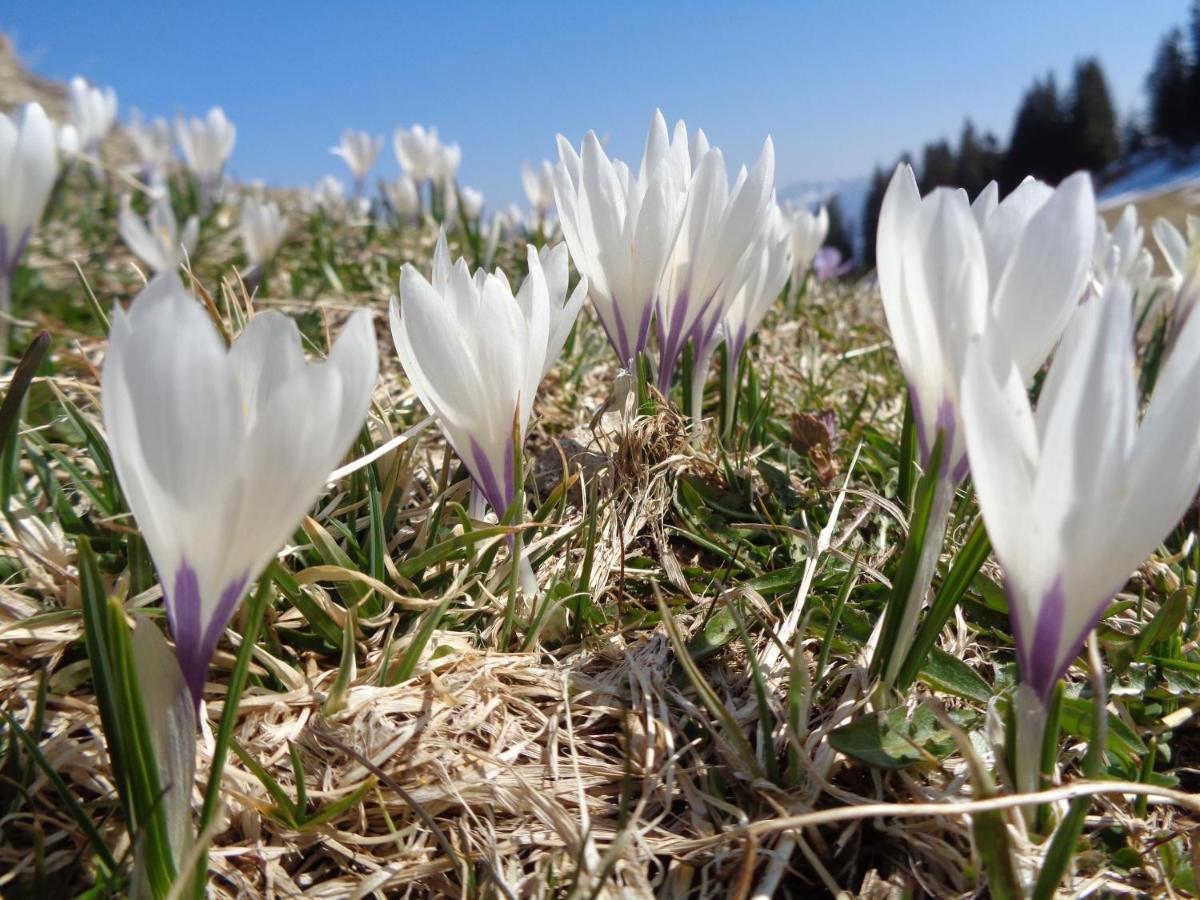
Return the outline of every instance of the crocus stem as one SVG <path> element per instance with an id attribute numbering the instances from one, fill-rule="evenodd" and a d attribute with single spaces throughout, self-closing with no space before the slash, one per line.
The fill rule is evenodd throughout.
<path id="1" fill-rule="evenodd" d="M 935 489 L 924 541 L 913 583 L 904 604 L 901 620 L 895 643 L 887 660 L 883 679 L 886 686 L 893 684 L 907 655 L 916 634 L 918 620 L 937 567 L 945 537 L 951 507 L 955 492 L 955 486 L 949 479 L 940 478 Z"/>
<path id="2" fill-rule="evenodd" d="M 0 358 L 6 362 L 8 354 L 8 341 L 11 311 L 11 277 L 7 274 L 0 271 Z"/>
<path id="3" fill-rule="evenodd" d="M 722 438 L 728 440 L 732 433 L 736 418 L 736 410 L 741 374 L 741 354 L 734 354 L 727 348 L 725 352 L 723 387 L 724 394 L 722 432 Z"/>
<path id="4" fill-rule="evenodd" d="M 1028 684 L 1020 684 L 1013 696 L 1015 731 L 1013 779 L 1018 793 L 1029 793 L 1038 791 L 1041 773 L 1043 749 L 1048 718 L 1048 712 L 1042 700 Z M 1027 807 L 1027 813 L 1031 820 L 1036 811 L 1035 807 Z"/>
<path id="5" fill-rule="evenodd" d="M 703 397 L 705 385 L 712 358 L 716 348 L 712 347 L 698 350 L 692 365 L 690 389 L 690 405 L 693 423 L 698 423 L 703 417 Z"/>
<path id="6" fill-rule="evenodd" d="M 273 588 L 273 579 L 269 573 L 260 577 L 258 588 L 247 609 L 245 629 L 225 698 L 197 832 L 204 833 L 214 818 L 218 808 L 223 771 L 234 726 L 236 722 L 240 697 L 247 679 L 250 661 L 267 604 Z M 201 853 L 193 878 L 193 895 L 199 900 L 204 897 L 208 866 L 207 848 Z"/>

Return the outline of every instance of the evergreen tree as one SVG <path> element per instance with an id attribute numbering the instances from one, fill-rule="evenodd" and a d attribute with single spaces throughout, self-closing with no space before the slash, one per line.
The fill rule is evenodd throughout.
<path id="1" fill-rule="evenodd" d="M 862 244 L 863 248 L 862 263 L 864 269 L 870 269 L 875 267 L 876 245 L 878 222 L 883 199 L 890 180 L 890 174 L 877 165 L 873 172 L 869 189 L 865 199 L 861 218 L 862 226 Z"/>
<path id="2" fill-rule="evenodd" d="M 1191 112 L 1190 145 L 1200 144 L 1200 0 L 1193 0 L 1190 25 L 1191 61 L 1187 107 Z"/>
<path id="3" fill-rule="evenodd" d="M 1182 148 L 1192 146 L 1196 141 L 1197 119 L 1200 114 L 1191 104 L 1192 71 L 1189 65 L 1181 31 L 1175 28 L 1162 40 L 1148 82 L 1151 104 L 1151 134 Z"/>
<path id="4" fill-rule="evenodd" d="M 1076 64 L 1071 100 L 1066 122 L 1067 138 L 1063 145 L 1065 169 L 1072 170 L 1085 169 L 1099 174 L 1119 157 L 1119 145 L 1116 115 L 1103 71 L 1096 59 L 1086 59 Z"/>
<path id="5" fill-rule="evenodd" d="M 1145 149 L 1147 145 L 1147 136 L 1139 118 L 1136 114 L 1130 114 L 1121 126 L 1120 141 L 1120 157 L 1129 157 Z"/>
<path id="6" fill-rule="evenodd" d="M 824 246 L 832 246 L 839 250 L 844 260 L 852 260 L 855 256 L 852 237 L 847 229 L 844 215 L 841 209 L 838 196 L 834 193 L 826 203 L 829 222 L 829 229 Z"/>
<path id="7" fill-rule="evenodd" d="M 955 184 L 965 189 L 973 199 L 990 182 L 999 178 L 1002 155 L 998 148 L 995 136 L 986 132 L 981 138 L 977 133 L 972 122 L 967 118 L 960 136 Z"/>
<path id="8" fill-rule="evenodd" d="M 955 156 L 948 142 L 943 140 L 924 145 L 922 156 L 922 163 L 919 175 L 919 184 L 923 194 L 937 187 L 956 187 L 958 166 Z"/>
<path id="9" fill-rule="evenodd" d="M 1012 190 L 1029 174 L 1052 183 L 1059 181 L 1069 170 L 1064 164 L 1061 152 L 1064 119 L 1056 85 L 1052 73 L 1043 81 L 1035 81 L 1023 98 L 1017 113 L 1003 168 L 1003 188 L 1005 192 Z"/>

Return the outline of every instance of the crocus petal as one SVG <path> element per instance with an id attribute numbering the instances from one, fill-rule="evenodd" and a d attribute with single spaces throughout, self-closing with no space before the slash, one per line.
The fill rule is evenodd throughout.
<path id="1" fill-rule="evenodd" d="M 191 695 L 177 660 L 160 631 L 144 616 L 137 615 L 131 643 L 143 707 L 156 758 L 168 837 L 174 859 L 181 860 L 193 843 L 191 797 L 194 785 L 196 735 L 196 714 Z"/>
<path id="2" fill-rule="evenodd" d="M 1087 173 L 1078 173 L 1065 180 L 1029 219 L 1003 269 L 994 290 L 992 308 L 996 324 L 1003 332 L 1024 378 L 1028 380 L 1042 364 L 1064 328 L 1082 293 L 1091 260 L 1094 235 L 1095 207 L 1090 178 Z M 989 253 L 989 267 L 994 262 Z"/>

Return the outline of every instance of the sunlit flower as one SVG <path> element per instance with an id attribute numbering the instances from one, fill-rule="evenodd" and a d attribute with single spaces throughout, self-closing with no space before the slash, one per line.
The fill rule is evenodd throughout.
<path id="1" fill-rule="evenodd" d="M 529 273 L 515 296 L 502 272 L 488 273 L 481 269 L 472 276 L 463 258 L 452 265 L 443 233 L 434 252 L 431 282 L 410 265 L 404 265 L 399 296 L 391 301 L 391 329 L 401 363 L 421 402 L 436 418 L 448 441 L 470 472 L 477 491 L 472 499 L 472 513 L 482 515 L 482 498 L 501 516 L 514 500 L 514 426 L 523 442 L 550 345 L 551 302 L 539 255 L 531 244 L 528 248 Z"/>
<path id="2" fill-rule="evenodd" d="M 610 161 L 593 131 L 586 135 L 579 155 L 563 135 L 557 137 L 560 162 L 555 170 L 555 195 L 561 227 L 576 268 L 589 279 L 589 294 L 610 342 L 623 365 L 631 368 L 636 357 L 645 350 L 655 307 L 655 297 L 680 226 L 685 198 L 681 185 L 672 173 L 661 113 L 655 113 L 641 170 L 635 178 L 623 162 Z"/>
<path id="3" fill-rule="evenodd" d="M 326 362 L 306 365 L 296 323 L 274 310 L 256 315 L 228 350 L 203 307 L 185 291 L 175 272 L 156 277 L 126 312 L 116 305 L 102 379 L 102 405 L 105 430 L 120 484 L 158 571 L 179 662 L 195 703 L 200 701 L 209 661 L 219 638 L 247 588 L 288 539 L 361 428 L 377 374 L 376 344 L 368 312 L 360 311 L 350 318 Z"/>
<path id="4" fill-rule="evenodd" d="M 452 163 L 456 173 L 458 164 L 456 157 L 460 156 L 456 144 L 453 151 L 449 151 L 441 145 L 436 128 L 425 129 L 422 125 L 417 124 L 408 129 L 397 129 L 394 134 L 393 147 L 398 163 L 411 178 L 418 183 L 427 180 L 441 181 L 445 176 L 447 167 Z"/>
<path id="5" fill-rule="evenodd" d="M 198 235 L 199 221 L 196 216 L 189 217 L 181 233 L 178 229 L 176 219 L 167 197 L 160 197 L 152 203 L 148 217 L 144 220 L 132 209 L 128 195 L 122 199 L 122 205 L 118 217 L 118 231 L 129 249 L 136 255 L 155 273 L 177 268 L 194 251 Z"/>
<path id="6" fill-rule="evenodd" d="M 1128 282 L 1135 294 L 1141 293 L 1147 285 L 1153 273 L 1154 261 L 1149 249 L 1144 246 L 1144 229 L 1139 226 L 1136 207 L 1129 203 L 1124 209 L 1111 235 L 1102 217 L 1096 218 L 1093 258 L 1093 277 L 1099 292 L 1103 292 L 1104 285 L 1119 277 Z"/>
<path id="7" fill-rule="evenodd" d="M 97 151 L 100 141 L 108 135 L 116 121 L 117 111 L 117 96 L 111 87 L 103 90 L 90 84 L 80 76 L 76 76 L 68 83 L 67 94 L 68 108 L 72 123 L 75 127 L 83 150 L 93 154 Z"/>
<path id="8" fill-rule="evenodd" d="M 161 181 L 171 161 L 173 153 L 173 140 L 170 127 L 165 118 L 159 117 L 148 123 L 143 123 L 140 111 L 133 109 L 126 131 L 139 157 L 139 173 L 143 182 L 150 185 Z"/>
<path id="9" fill-rule="evenodd" d="M 1154 236 L 1167 263 L 1170 274 L 1167 280 L 1167 286 L 1170 296 L 1168 341 L 1174 342 L 1200 300 L 1200 216 L 1188 215 L 1187 220 L 1187 238 L 1166 219 L 1158 217 L 1153 226 Z"/>
<path id="10" fill-rule="evenodd" d="M 789 209 L 786 214 L 789 221 L 791 232 L 791 252 L 793 269 L 791 275 L 793 290 L 798 289 L 804 275 L 812 264 L 818 252 L 823 245 L 829 231 L 829 220 L 827 208 L 822 204 L 815 214 L 804 208 Z"/>
<path id="11" fill-rule="evenodd" d="M 461 147 L 456 143 L 445 145 L 439 145 L 436 155 L 434 171 L 431 177 L 434 181 L 443 186 L 452 184 L 456 178 L 461 162 Z"/>
<path id="12" fill-rule="evenodd" d="M 843 261 L 841 252 L 837 247 L 828 246 L 820 248 L 813 259 L 812 264 L 814 276 L 821 282 L 844 275 L 850 271 L 853 265 L 851 261 Z"/>
<path id="13" fill-rule="evenodd" d="M 225 166 L 233 150 L 236 139 L 236 127 L 227 119 L 221 107 L 213 107 L 204 118 L 177 119 L 175 124 L 176 138 L 188 169 L 196 178 L 205 192 L 210 194 L 219 187 Z"/>
<path id="14" fill-rule="evenodd" d="M 275 201 L 264 202 L 248 195 L 243 200 L 240 213 L 239 232 L 246 255 L 251 266 L 259 269 L 273 258 L 285 238 L 288 224 Z"/>
<path id="15" fill-rule="evenodd" d="M 731 190 L 721 150 L 710 147 L 703 131 L 698 129 L 689 148 L 686 127 L 682 121 L 677 124 L 673 140 L 668 146 L 666 124 L 660 113 L 655 117 L 642 168 L 652 166 L 655 159 L 666 159 L 673 169 L 672 180 L 685 191 L 687 197 L 680 229 L 667 263 L 656 301 L 659 352 L 658 383 L 664 394 L 668 390 L 679 355 L 714 303 L 720 302 L 719 289 L 756 236 L 763 231 L 773 207 L 774 158 L 773 145 L 769 137 L 765 140 L 759 159 L 748 175 L 743 167 Z"/>
<path id="16" fill-rule="evenodd" d="M 537 217 L 542 220 L 554 204 L 554 166 L 548 161 L 543 161 L 536 169 L 528 164 L 523 164 L 521 173 L 523 189 Z"/>
<path id="17" fill-rule="evenodd" d="M 1168 219 L 1158 217 L 1153 226 L 1153 233 L 1170 271 L 1169 284 L 1173 290 L 1178 290 L 1196 268 L 1200 267 L 1200 216 L 1187 215 L 1187 235 L 1182 234 Z"/>
<path id="18" fill-rule="evenodd" d="M 1042 724 L 1056 681 L 1064 674 L 1116 591 L 1180 520 L 1200 485 L 1200 318 L 1189 322 L 1164 366 L 1140 425 L 1130 287 L 1120 277 L 1109 282 L 1104 295 L 1081 305 L 1061 343 L 1039 395 L 1036 413 L 1031 408 L 1022 371 L 1013 363 L 996 370 L 997 354 L 978 340 L 968 352 L 962 388 L 965 431 L 975 489 L 994 552 L 1003 569 L 1023 694 L 1018 696 L 1018 742 L 1029 747 L 1033 761 L 1017 767 L 1025 790 L 1034 787 L 1042 734 L 1021 735 L 1025 715 Z"/>
<path id="19" fill-rule="evenodd" d="M 334 215 L 342 211 L 345 206 L 345 185 L 340 179 L 332 175 L 325 175 L 317 182 L 311 193 L 311 204 L 328 215 Z"/>
<path id="20" fill-rule="evenodd" d="M 82 149 L 78 131 L 72 123 L 64 123 L 57 126 L 55 130 L 55 142 L 58 150 L 68 157 L 73 157 L 79 155 Z"/>
<path id="21" fill-rule="evenodd" d="M 1095 209 L 1090 177 L 1082 172 L 1065 179 L 1057 190 L 1029 178 L 1000 203 L 993 183 L 970 205 L 964 191 L 940 188 L 921 198 L 911 166 L 899 165 L 883 199 L 877 235 L 877 271 L 884 308 L 895 348 L 908 383 L 920 461 L 926 466 L 940 431 L 945 442 L 921 554 L 882 675 L 890 685 L 912 641 L 921 607 L 937 566 L 955 490 L 968 471 L 959 388 L 967 348 L 972 339 L 988 332 L 992 347 L 1001 347 L 1015 365 L 1023 383 L 1029 382 L 1053 349 L 1084 292 L 1092 258 Z"/>
<path id="22" fill-rule="evenodd" d="M 415 221 L 420 212 L 420 195 L 418 187 L 411 177 L 403 174 L 393 182 L 383 182 L 384 197 L 387 203 L 396 219 L 401 222 L 408 222 Z"/>
<path id="23" fill-rule="evenodd" d="M 749 337 L 756 331 L 787 282 L 791 268 L 791 231 L 784 215 L 777 205 L 773 204 L 767 223 L 721 287 L 722 296 L 716 306 L 721 318 L 714 320 L 706 320 L 696 334 L 696 350 L 691 384 L 693 414 L 699 418 L 704 385 L 713 354 L 723 341 L 726 345 L 728 361 L 725 389 L 727 400 L 731 402 L 737 382 L 738 365 Z"/>
<path id="24" fill-rule="evenodd" d="M 357 132 L 348 128 L 343 132 L 339 146 L 332 148 L 330 152 L 342 158 L 350 170 L 356 186 L 356 192 L 361 191 L 365 177 L 373 166 L 383 146 L 383 137 L 374 137 L 364 131 Z"/>
<path id="25" fill-rule="evenodd" d="M 461 202 L 464 215 L 470 221 L 474 221 L 478 219 L 482 212 L 485 201 L 484 195 L 479 191 L 470 187 L 463 187 L 459 192 L 459 197 Z"/>
<path id="26" fill-rule="evenodd" d="M 542 375 L 547 374 L 557 361 L 573 327 L 587 295 L 588 285 L 586 276 L 581 277 L 574 291 L 568 297 L 569 259 L 567 244 L 561 242 L 551 247 L 543 247 L 537 252 L 546 283 L 549 303 L 549 323 L 547 344 Z"/>
<path id="27" fill-rule="evenodd" d="M 970 206 L 963 191 L 940 188 L 921 198 L 910 165 L 899 165 L 882 202 L 877 243 L 877 267 L 883 303 L 896 351 L 908 382 L 923 462 L 927 459 L 939 429 L 946 431 L 942 474 L 956 484 L 966 474 L 966 455 L 961 433 L 958 388 L 967 342 L 986 329 L 998 328 L 1024 379 L 1028 381 L 1047 359 L 1082 295 L 1092 258 L 1095 210 L 1090 178 L 1083 172 L 1067 178 L 1056 190 L 1029 178 L 1000 203 L 993 184 Z"/>
<path id="28" fill-rule="evenodd" d="M 0 113 L 0 291 L 3 295 L 3 311 L 7 311 L 7 285 L 26 246 L 43 213 L 58 173 L 54 127 L 39 104 L 31 103 L 22 107 L 10 116 Z"/>

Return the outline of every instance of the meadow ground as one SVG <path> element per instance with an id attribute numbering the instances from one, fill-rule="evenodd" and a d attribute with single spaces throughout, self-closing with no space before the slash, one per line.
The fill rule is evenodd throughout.
<path id="1" fill-rule="evenodd" d="M 903 443 L 905 389 L 871 279 L 806 284 L 779 302 L 751 347 L 732 434 L 718 438 L 723 399 L 715 372 L 698 423 L 678 410 L 682 397 L 623 391 L 615 359 L 590 308 L 539 392 L 526 457 L 529 491 L 523 547 L 538 573 L 540 596 L 526 605 L 515 592 L 506 530 L 466 517 L 467 478 L 435 427 L 330 484 L 269 573 L 270 596 L 235 725 L 211 856 L 213 896 L 715 897 L 782 896 L 1000 896 L 1043 864 L 1047 828 L 1080 796 L 1085 817 L 1064 894 L 1196 896 L 1200 849 L 1194 837 L 1200 783 L 1195 512 L 1119 594 L 1101 624 L 1092 662 L 1085 653 L 1066 676 L 1056 779 L 1027 818 L 1010 794 L 1003 733 L 1017 671 L 1000 575 L 986 554 L 969 485 L 959 494 L 934 592 L 953 606 L 905 692 L 880 697 L 870 665 L 879 622 L 902 556 L 916 481 Z M 10 897 L 124 893 L 138 839 L 123 822 L 83 635 L 80 538 L 88 539 L 105 590 L 162 626 L 161 592 L 102 445 L 97 387 L 111 305 L 129 301 L 143 284 L 114 227 L 122 181 L 76 164 L 55 196 L 14 285 L 17 354 L 43 329 L 51 341 L 0 464 L 0 892 Z M 281 309 L 299 321 L 313 353 L 323 352 L 351 309 L 374 309 L 382 368 L 368 425 L 350 457 L 357 460 L 426 418 L 397 362 L 385 316 L 403 261 L 427 267 L 437 230 L 291 209 L 291 235 L 255 292 L 241 283 L 232 203 L 203 221 L 190 282 L 228 336 L 256 310 Z M 209 674 L 197 751 L 196 801 L 212 764 L 214 733 L 248 618 L 245 604 L 220 644 Z M 515 279 L 524 269 L 522 240 L 503 243 L 496 262 Z M 451 250 L 473 259 L 479 248 L 454 230 Z"/>
<path id="2" fill-rule="evenodd" d="M 589 312 L 541 391 L 527 454 L 536 474 L 526 542 L 543 590 L 537 608 L 517 608 L 509 628 L 505 538 L 462 517 L 466 480 L 434 428 L 329 489 L 274 571 L 276 587 L 238 719 L 212 861 L 218 895 L 341 896 L 442 893 L 487 896 L 748 896 L 748 892 L 971 895 L 981 887 L 980 848 L 968 815 L 925 815 L 923 805 L 977 798 L 999 728 L 997 701 L 1013 687 L 1014 665 L 1002 593 L 990 562 L 971 583 L 909 694 L 893 709 L 870 711 L 869 651 L 908 520 L 898 480 L 904 390 L 871 281 L 815 284 L 777 308 L 756 341 L 733 438 L 715 439 L 720 394 L 713 379 L 699 426 L 656 397 L 642 411 L 609 407 L 618 366 Z M 8 896 L 81 891 L 97 877 L 97 851 L 41 765 L 55 772 L 119 864 L 128 861 L 131 840 L 119 816 L 82 637 L 75 535 L 90 536 L 109 588 L 158 621 L 161 595 L 96 447 L 97 371 L 105 348 L 104 308 L 132 297 L 141 284 L 112 226 L 113 190 L 80 166 L 71 173 L 18 284 L 16 345 L 45 328 L 52 348 L 28 395 L 15 454 L 6 455 L 0 690 L 6 715 L 2 866 Z M 318 350 L 351 308 L 377 310 L 383 374 L 359 456 L 425 417 L 397 363 L 382 318 L 402 260 L 428 260 L 435 232 L 311 218 L 299 224 L 254 298 L 237 281 L 231 226 L 219 211 L 204 228 L 193 275 L 223 326 L 234 333 L 251 309 L 280 308 L 297 318 Z M 1112 680 L 1106 765 L 1111 776 L 1195 788 L 1197 661 L 1191 553 L 1148 562 L 1101 628 Z M 1193 824 L 1186 811 L 1115 794 L 1093 798 L 1074 890 L 1104 886 L 1165 894 L 1194 890 Z M 1072 779 L 1089 732 L 1090 687 L 1082 664 L 1072 673 L 1062 777 Z M 242 618 L 217 652 L 206 693 L 208 719 L 218 717 Z M 1179 631 L 1150 643 L 1130 641 L 1183 587 Z M 961 497 L 946 559 L 970 536 L 976 511 Z M 214 741 L 205 726 L 196 774 L 203 783 Z M 518 248 L 506 246 L 499 264 L 517 273 Z M 1012 828 L 1015 858 L 1033 857 Z"/>

